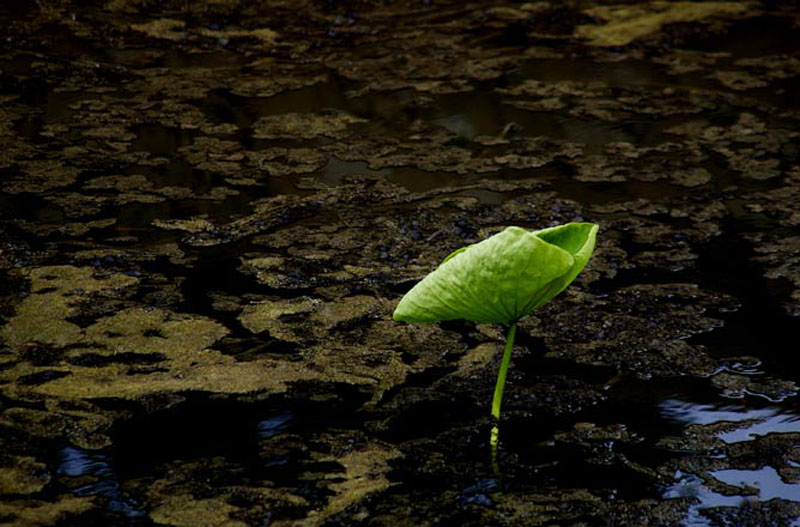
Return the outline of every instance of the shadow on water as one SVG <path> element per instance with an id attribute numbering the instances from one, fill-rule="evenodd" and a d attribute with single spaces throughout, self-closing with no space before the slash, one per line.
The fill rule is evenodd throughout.
<path id="1" fill-rule="evenodd" d="M 800 44 L 797 39 L 797 29 L 791 18 L 768 16 L 761 16 L 732 22 L 730 26 L 724 34 L 712 33 L 698 34 L 683 43 L 682 47 L 701 51 L 730 53 L 738 58 L 764 56 L 778 54 L 792 54 L 800 49 Z"/>
<path id="2" fill-rule="evenodd" d="M 700 251 L 697 269 L 701 278 L 700 286 L 732 295 L 742 304 L 739 309 L 730 313 L 719 314 L 725 323 L 723 327 L 713 332 L 695 337 L 692 341 L 707 346 L 716 357 L 756 356 L 768 371 L 780 371 L 782 377 L 800 381 L 800 356 L 787 352 L 787 343 L 792 341 L 796 332 L 797 320 L 786 313 L 779 303 L 784 294 L 779 285 L 763 277 L 763 271 L 753 259 L 756 255 L 752 244 L 743 238 L 742 224 L 737 216 L 722 224 L 726 235 L 717 237 Z"/>
<path id="3" fill-rule="evenodd" d="M 113 446 L 99 451 L 86 450 L 67 444 L 58 449 L 56 475 L 61 485 L 77 496 L 96 496 L 102 499 L 111 518 L 127 518 L 125 525 L 152 525 L 137 499 L 126 491 L 129 482 L 159 474 L 178 464 L 224 459 L 226 464 L 237 467 L 241 478 L 254 478 L 292 487 L 307 485 L 301 478 L 308 462 L 292 454 L 288 459 L 281 449 L 275 455 L 273 440 L 285 434 L 304 435 L 326 430 L 330 427 L 345 428 L 360 427 L 360 422 L 353 412 L 364 402 L 363 395 L 345 386 L 335 390 L 337 401 L 335 407 L 325 402 L 314 402 L 312 397 L 288 401 L 272 398 L 261 401 L 242 401 L 203 394 L 184 394 L 183 400 L 166 409 L 152 413 L 132 408 L 133 417 L 116 424 L 111 432 Z M 119 402 L 108 401 L 104 403 L 119 408 Z"/>
<path id="4" fill-rule="evenodd" d="M 215 399 L 202 396 L 196 396 L 169 409 L 151 414 L 142 414 L 118 425 L 113 432 L 114 442 L 113 455 L 117 472 L 124 480 L 142 476 L 165 463 L 177 460 L 184 461 L 216 456 L 223 456 L 230 461 L 247 466 L 258 466 L 258 440 L 270 434 L 275 435 L 287 429 L 293 418 L 291 410 L 274 404 L 244 403 L 226 399 Z"/>
<path id="5" fill-rule="evenodd" d="M 125 480 L 144 475 L 155 468 L 174 460 L 189 460 L 220 456 L 258 471 L 262 463 L 259 456 L 259 443 L 285 433 L 300 434 L 316 433 L 332 427 L 347 428 L 359 426 L 360 418 L 353 413 L 364 401 L 364 397 L 357 389 L 342 385 L 333 387 L 336 403 L 335 408 L 328 402 L 299 397 L 287 401 L 277 396 L 251 400 L 240 400 L 203 394 L 184 394 L 181 401 L 169 408 L 152 413 L 136 410 L 133 417 L 116 425 L 112 430 L 113 446 L 109 455 L 113 457 L 117 474 Z"/>
<path id="6" fill-rule="evenodd" d="M 432 102 L 413 104 L 418 95 L 409 89 L 388 93 L 370 93 L 353 97 L 347 94 L 349 83 L 331 77 L 327 82 L 266 97 L 244 97 L 224 91 L 214 91 L 200 104 L 203 111 L 214 121 L 235 123 L 240 129 L 247 130 L 261 117 L 291 113 L 317 112 L 328 109 L 342 110 L 379 124 L 380 131 L 390 134 L 406 133 L 409 124 L 420 119 L 445 128 L 457 136 L 470 141 L 480 135 L 498 136 L 510 122 L 521 128 L 519 135 L 569 141 L 584 144 L 592 151 L 610 142 L 635 142 L 654 146 L 670 138 L 661 131 L 676 124 L 675 120 L 667 119 L 655 120 L 646 116 L 621 122 L 612 122 L 572 116 L 565 112 L 533 112 L 520 109 L 509 104 L 506 98 L 489 87 L 451 95 L 437 95 Z M 561 70 L 564 64 L 558 60 L 540 69 L 535 66 L 524 67 L 510 75 L 514 79 L 538 78 L 532 73 L 550 72 L 543 76 L 543 80 L 585 79 L 584 64 L 576 64 L 573 69 Z M 610 82 L 617 76 L 610 74 L 618 70 L 623 78 L 632 80 L 648 78 L 652 69 L 647 63 L 632 63 L 624 70 L 619 64 L 601 65 L 593 64 L 595 68 L 600 67 Z M 670 80 L 663 74 L 659 79 L 666 84 Z"/>
<path id="7" fill-rule="evenodd" d="M 638 142 L 646 145 L 657 144 L 666 140 L 666 136 L 656 132 L 661 128 L 662 124 L 646 118 L 621 122 L 609 122 L 572 116 L 565 112 L 540 112 L 523 110 L 515 107 L 495 92 L 479 90 L 465 94 L 442 96 L 438 99 L 430 121 L 467 140 L 472 140 L 478 136 L 499 136 L 509 123 L 513 123 L 519 128 L 518 135 L 530 137 L 543 137 L 577 143 L 585 145 L 589 151 L 598 151 L 603 145 L 613 142 Z"/>
<path id="8" fill-rule="evenodd" d="M 135 151 L 148 152 L 154 155 L 174 154 L 181 147 L 186 146 L 191 144 L 195 134 L 189 131 L 155 124 L 142 124 L 136 126 L 131 130 L 137 135 L 130 147 L 130 151 Z"/>
<path id="9" fill-rule="evenodd" d="M 261 96 L 247 96 L 237 95 L 224 90 L 212 91 L 200 105 L 201 109 L 211 118 L 217 121 L 236 124 L 240 129 L 249 129 L 260 117 L 293 113 L 312 113 L 332 108 L 344 109 L 349 106 L 341 85 L 335 78 L 329 77 L 327 81 L 302 88 L 286 91 L 275 95 Z"/>

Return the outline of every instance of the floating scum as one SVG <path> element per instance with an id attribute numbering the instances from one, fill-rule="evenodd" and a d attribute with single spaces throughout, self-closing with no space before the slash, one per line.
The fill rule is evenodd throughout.
<path id="1" fill-rule="evenodd" d="M 393 314 L 394 320 L 415 323 L 430 323 L 463 318 L 478 323 L 497 323 L 510 325 L 492 404 L 492 415 L 496 421 L 491 433 L 491 446 L 494 459 L 496 455 L 499 431 L 498 427 L 503 391 L 518 321 L 546 303 L 566 288 L 587 264 L 594 249 L 598 225 L 590 223 L 570 223 L 532 232 L 514 225 L 478 243 L 458 249 L 445 258 L 439 267 L 416 284 L 400 301 Z"/>

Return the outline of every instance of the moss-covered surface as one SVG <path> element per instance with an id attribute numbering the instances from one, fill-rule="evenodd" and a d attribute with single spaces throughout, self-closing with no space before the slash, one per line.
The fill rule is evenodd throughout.
<path id="1" fill-rule="evenodd" d="M 111 0 L 100 2 L 10 2 L 0 7 L 0 365 L 0 523 L 16 526 L 407 526 L 793 525 L 800 516 L 798 359 L 793 347 L 800 308 L 800 178 L 798 166 L 798 8 L 769 2 L 529 3 L 440 2 L 378 3 Z M 497 475 L 489 458 L 489 411 L 504 328 L 457 322 L 415 326 L 394 323 L 389 315 L 400 296 L 452 251 L 512 225 L 537 228 L 572 221 L 594 221 L 602 226 L 591 264 L 564 294 L 521 323 L 506 392 Z"/>

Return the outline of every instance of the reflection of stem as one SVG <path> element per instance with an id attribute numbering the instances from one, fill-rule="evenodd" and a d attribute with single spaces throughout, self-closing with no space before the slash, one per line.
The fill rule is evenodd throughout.
<path id="1" fill-rule="evenodd" d="M 508 367 L 510 362 L 517 324 L 515 321 L 510 326 L 499 372 L 493 400 L 491 414 L 495 420 L 491 432 L 490 441 L 492 458 L 492 462 L 495 472 L 499 472 L 499 467 L 497 463 L 497 454 L 499 438 L 499 426 L 500 410 L 507 373 Z"/>
<path id="2" fill-rule="evenodd" d="M 498 450 L 499 432 L 499 428 L 497 424 L 493 424 L 491 431 L 490 441 L 491 447 L 491 459 L 493 472 L 495 476 L 499 477 L 501 476 L 499 464 L 498 459 Z"/>

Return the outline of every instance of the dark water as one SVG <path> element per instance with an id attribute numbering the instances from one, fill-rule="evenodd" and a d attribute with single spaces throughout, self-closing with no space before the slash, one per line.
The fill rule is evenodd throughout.
<path id="1" fill-rule="evenodd" d="M 663 437 L 678 435 L 685 425 L 753 421 L 749 426 L 717 435 L 725 443 L 736 443 L 773 433 L 800 433 L 800 408 L 792 397 L 775 401 L 754 394 L 742 399 L 725 399 L 700 379 L 686 378 L 644 381 L 629 377 L 607 386 L 607 399 L 591 409 L 554 420 L 510 420 L 503 424 L 503 448 L 514 453 L 516 462 L 540 467 L 527 481 L 510 467 L 513 476 L 504 482 L 506 488 L 524 487 L 542 479 L 563 487 L 582 486 L 617 499 L 670 499 L 689 496 L 696 498 L 683 524 L 691 527 L 713 525 L 700 511 L 713 507 L 737 507 L 745 500 L 800 499 L 800 485 L 785 483 L 769 464 L 754 470 L 722 470 L 710 473 L 724 484 L 757 487 L 756 496 L 724 495 L 709 489 L 697 475 L 676 472 L 672 483 L 656 486 L 647 477 L 636 478 L 619 468 L 588 465 L 573 447 L 551 444 L 549 437 L 582 421 L 621 423 L 645 440 L 634 448 L 620 447 L 629 458 L 648 466 L 666 456 L 656 444 Z M 309 467 L 299 459 L 260 456 L 262 441 L 286 435 L 344 427 L 361 429 L 371 416 L 357 411 L 360 400 L 342 397 L 345 406 L 332 415 L 329 408 L 283 406 L 279 404 L 207 400 L 199 395 L 173 409 L 130 419 L 114 430 L 114 446 L 101 454 L 67 445 L 59 452 L 58 475 L 73 477 L 91 475 L 96 482 L 71 490 L 74 494 L 106 497 L 108 511 L 128 517 L 131 525 L 150 525 L 138 503 L 120 490 L 120 481 L 152 475 L 164 462 L 220 456 L 251 474 L 284 485 L 300 485 L 299 474 Z M 725 226 L 726 235 L 703 247 L 696 267 L 668 276 L 623 274 L 600 288 L 611 290 L 624 284 L 652 281 L 700 283 L 702 287 L 735 296 L 742 304 L 735 313 L 722 314 L 723 328 L 691 340 L 706 346 L 713 358 L 751 356 L 759 362 L 730 370 L 756 378 L 771 374 L 800 382 L 800 359 L 789 347 L 798 324 L 775 303 L 781 283 L 768 283 L 751 260 L 754 248 L 740 237 L 743 227 L 756 221 L 746 213 L 736 212 Z M 426 118 L 464 138 L 498 134 L 507 122 L 519 123 L 527 134 L 583 143 L 590 148 L 619 140 L 653 146 L 668 139 L 659 130 L 675 123 L 629 122 L 599 124 L 569 117 L 525 112 L 505 106 L 497 95 L 490 91 L 438 98 Z M 265 99 L 216 95 L 202 103 L 206 112 L 221 122 L 234 122 L 244 133 L 259 117 L 334 108 L 375 119 L 369 108 L 391 106 L 391 100 L 380 96 L 348 99 L 337 82 L 331 82 Z M 586 205 L 683 194 L 683 190 L 667 183 L 583 184 L 562 176 L 557 169 L 545 168 L 521 172 L 507 171 L 489 176 L 512 179 L 540 175 L 558 194 Z M 144 228 L 155 218 L 205 213 L 210 217 L 227 218 L 246 213 L 250 198 L 287 193 L 303 193 L 288 180 L 222 202 L 123 206 L 118 212 L 118 229 Z M 407 168 L 369 169 L 365 163 L 332 159 L 310 177 L 335 187 L 351 174 L 381 175 L 415 192 L 450 186 L 468 186 L 479 178 Z M 398 422 L 384 439 L 398 441 L 431 436 L 479 417 L 456 401 L 452 405 L 417 408 Z M 229 250 L 196 268 L 185 284 L 186 308 L 203 313 L 204 294 L 191 295 L 202 287 L 245 293 L 248 287 L 235 272 L 236 255 Z M 515 363 L 515 367 L 538 375 L 557 374 L 577 377 L 601 386 L 614 372 L 539 358 Z M 131 149 L 169 155 L 192 141 L 191 135 L 157 126 L 141 126 Z M 489 495 L 502 485 L 480 462 L 475 473 L 459 482 L 462 506 L 491 506 Z M 668 84 L 673 80 L 647 66 L 620 64 L 596 67 L 606 82 Z M 526 67 L 512 72 L 510 77 L 569 80 L 584 72 L 585 65 L 556 63 Z M 433 494 L 453 487 L 453 481 L 431 479 L 424 483 L 399 469 L 390 481 L 420 487 Z M 197 186 L 199 177 L 188 167 L 171 167 L 155 179 L 167 184 Z M 514 194 L 473 192 L 486 203 L 501 203 Z M 731 108 L 709 117 L 723 122 L 734 118 Z M 486 453 L 476 446 L 473 455 L 482 456 Z M 758 183 L 740 182 L 757 190 Z"/>
<path id="2" fill-rule="evenodd" d="M 387 415 L 381 404 L 366 410 L 367 394 L 347 384 L 332 387 L 335 403 L 316 400 L 313 389 L 291 395 L 244 397 L 188 393 L 173 405 L 150 412 L 128 402 L 104 401 L 109 407 L 129 412 L 111 430 L 112 445 L 100 450 L 83 449 L 67 442 L 52 443 L 48 463 L 55 480 L 45 493 L 97 497 L 100 509 L 82 520 L 66 519 L 56 525 L 98 524 L 153 525 L 146 505 L 128 489 L 156 479 L 170 463 L 221 459 L 226 471 L 220 486 L 266 481 L 306 497 L 314 505 L 325 502 L 325 491 L 312 487 L 302 476 L 309 471 L 336 475 L 342 468 L 312 459 L 305 451 L 275 446 L 298 436 L 374 428 L 377 420 L 388 420 L 374 435 L 389 444 L 430 440 L 471 427 L 477 432 L 457 444 L 465 451 L 451 456 L 476 459 L 473 470 L 456 474 L 421 473 L 399 463 L 386 476 L 402 491 L 435 495 L 455 491 L 460 508 L 491 508 L 493 493 L 525 491 L 545 483 L 550 488 L 584 488 L 607 501 L 694 497 L 683 526 L 714 525 L 702 510 L 778 498 L 800 503 L 800 484 L 789 483 L 767 462 L 752 470 L 726 469 L 709 472 L 720 483 L 758 488 L 756 496 L 726 495 L 712 489 L 698 474 L 676 471 L 672 481 L 657 482 L 618 463 L 594 464 L 576 444 L 552 439 L 582 422 L 623 426 L 642 441 L 605 445 L 609 454 L 652 468 L 672 458 L 658 441 L 680 435 L 687 426 L 748 422 L 746 426 L 715 436 L 728 445 L 771 434 L 800 433 L 800 407 L 793 392 L 777 398 L 750 392 L 739 398 L 725 397 L 703 377 L 644 378 L 606 366 L 592 366 L 544 357 L 548 351 L 542 339 L 523 336 L 521 345 L 531 350 L 513 364 L 524 378 L 568 377 L 602 389 L 605 399 L 583 409 L 557 415 L 513 414 L 502 423 L 501 477 L 493 473 L 487 456 L 485 412 L 466 397 L 407 405 L 400 415 Z M 226 139 L 255 150 L 269 146 L 324 147 L 330 139 L 254 140 L 252 125 L 265 116 L 340 110 L 367 120 L 353 129 L 400 138 L 419 120 L 441 128 L 476 152 L 483 147 L 472 141 L 481 136 L 499 137 L 511 122 L 520 129 L 519 135 L 580 144 L 586 155 L 600 153 L 612 142 L 653 148 L 677 139 L 667 130 L 698 118 L 726 128 L 736 123 L 742 108 L 733 95 L 704 113 L 656 118 L 642 115 L 610 122 L 560 111 L 529 112 L 515 107 L 497 89 L 529 80 L 551 82 L 595 80 L 619 88 L 721 89 L 705 73 L 669 75 L 663 65 L 630 59 L 605 64 L 583 57 L 532 60 L 466 93 L 428 95 L 423 105 L 414 102 L 420 95 L 408 89 L 351 96 L 361 84 L 330 72 L 319 83 L 267 97 L 245 97 L 219 87 L 193 103 L 212 123 L 236 125 Z M 182 234 L 152 228 L 153 220 L 200 216 L 223 224 L 249 215 L 256 199 L 285 195 L 309 195 L 307 180 L 335 188 L 354 175 L 377 176 L 416 193 L 456 187 L 455 196 L 472 197 L 497 208 L 519 197 L 519 190 L 488 190 L 475 185 L 481 180 L 537 180 L 560 198 L 572 200 L 585 208 L 640 199 L 665 200 L 691 195 L 693 191 L 667 181 L 580 182 L 571 165 L 558 160 L 536 169 L 504 169 L 469 175 L 423 169 L 414 165 L 371 169 L 368 161 L 344 161 L 330 155 L 323 167 L 309 174 L 268 177 L 260 185 L 236 186 L 237 194 L 218 200 L 184 197 L 156 203 L 105 204 L 101 213 L 118 221 L 92 234 L 97 241 L 135 235 L 143 247 L 180 241 Z M 765 279 L 753 245 L 744 235 L 773 224 L 728 198 L 722 235 L 697 245 L 697 262 L 679 271 L 632 269 L 590 284 L 589 293 L 602 294 L 639 283 L 697 283 L 702 289 L 732 296 L 741 305 L 736 311 L 715 313 L 723 327 L 687 339 L 724 364 L 721 369 L 755 379 L 777 378 L 800 383 L 800 357 L 793 348 L 798 319 L 787 314 L 781 304 L 792 291 L 787 281 Z M 214 311 L 207 292 L 279 294 L 265 286 L 255 285 L 238 271 L 240 258 L 255 248 L 246 240 L 220 247 L 183 249 L 202 258 L 188 270 L 161 257 L 148 264 L 148 271 L 180 279 L 183 311 L 216 317 L 233 330 L 222 351 L 240 360 L 262 353 L 298 354 L 292 345 L 255 341 L 235 319 Z M 198 169 L 180 158 L 181 149 L 193 145 L 201 133 L 144 121 L 127 128 L 135 135 L 125 152 L 167 157 L 169 162 L 153 166 L 109 165 L 103 175 L 144 173 L 155 188 L 188 187 L 199 196 L 227 183 L 221 175 Z M 23 54 L 2 64 L 3 75 L 22 79 L 17 85 L 3 84 L 4 93 L 19 93 L 32 114 L 15 121 L 14 131 L 28 142 L 46 142 L 44 127 L 69 122 L 76 112 L 69 105 L 94 99 L 94 94 L 59 90 L 27 77 L 33 59 Z M 727 35 L 690 40 L 687 49 L 728 52 L 735 58 L 797 52 L 789 28 L 766 17 L 737 24 Z M 35 193 L 10 194 L 0 191 L 0 218 L 54 225 L 66 221 L 63 210 Z M 50 36 L 56 60 L 82 55 L 110 64 L 142 63 L 148 49 L 107 50 L 54 29 Z M 240 55 L 218 48 L 197 54 L 170 50 L 147 64 L 154 68 L 235 68 L 246 62 Z M 713 157 L 707 163 L 715 193 L 736 184 L 739 193 L 774 189 L 774 182 L 748 180 L 715 163 Z M 406 389 L 427 389 L 454 369 L 445 365 L 413 375 L 380 402 L 387 406 Z M 786 94 L 758 88 L 747 93 L 754 106 L 797 103 L 788 93 L 796 84 L 796 78 L 779 82 Z M 27 8 L 7 6 L 0 9 L 0 20 L 28 17 Z M 61 242 L 58 233 L 30 243 Z M 624 247 L 632 254 L 645 250 L 632 243 Z M 785 165 L 797 160 L 797 153 L 787 153 Z M 15 231 L 18 239 L 32 238 L 27 232 Z M 748 40 L 760 43 L 756 54 Z"/>

